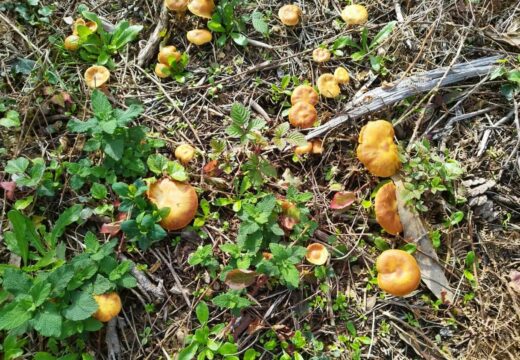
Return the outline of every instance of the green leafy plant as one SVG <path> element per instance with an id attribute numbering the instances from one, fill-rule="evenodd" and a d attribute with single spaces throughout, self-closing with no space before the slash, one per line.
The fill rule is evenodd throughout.
<path id="1" fill-rule="evenodd" d="M 24 157 L 20 157 L 8 161 L 4 171 L 9 174 L 10 174 L 18 187 L 23 187 L 35 189 L 37 195 L 49 196 L 53 196 L 57 190 L 61 187 L 60 177 L 61 173 L 61 168 L 57 161 L 53 160 L 50 164 L 46 164 L 43 158 L 35 158 L 30 160 Z"/>
<path id="2" fill-rule="evenodd" d="M 299 272 L 295 265 L 300 263 L 306 254 L 306 248 L 299 246 L 286 246 L 272 242 L 269 247 L 272 257 L 271 259 L 264 259 L 258 264 L 257 269 L 260 272 L 272 276 L 280 278 L 282 284 L 285 284 L 288 288 L 293 289 L 297 288 L 299 285 Z"/>
<path id="3" fill-rule="evenodd" d="M 203 266 L 209 270 L 211 276 L 215 278 L 216 271 L 219 267 L 219 263 L 215 257 L 213 253 L 213 249 L 212 245 L 202 245 L 198 246 L 197 250 L 191 254 L 188 259 L 188 263 L 193 266 L 199 265 Z"/>
<path id="4" fill-rule="evenodd" d="M 288 89 L 291 85 L 296 86 L 300 85 L 300 81 L 297 76 L 285 75 L 280 79 L 280 85 L 271 84 L 271 99 L 274 103 L 278 103 L 282 102 L 282 105 L 284 108 L 289 108 L 291 105 L 287 98 L 292 95 L 292 91 Z M 286 114 L 284 113 L 281 115 L 286 116 Z M 285 112 L 289 110 L 286 109 Z"/>
<path id="5" fill-rule="evenodd" d="M 19 339 L 13 335 L 7 335 L 4 339 L 2 344 L 0 346 L 0 350 L 3 355 L 3 360 L 13 360 L 19 358 L 23 355 L 24 351 L 23 352 L 23 347 L 28 341 L 24 339 Z"/>
<path id="6" fill-rule="evenodd" d="M 240 296 L 240 291 L 233 290 L 229 290 L 228 292 L 221 294 L 217 296 L 212 299 L 212 303 L 220 308 L 230 310 L 233 315 L 238 317 L 242 309 L 249 307 L 252 303 L 246 298 Z"/>
<path id="7" fill-rule="evenodd" d="M 5 111 L 4 116 L 0 118 L 0 126 L 7 128 L 18 127 L 20 126 L 20 121 L 19 114 L 17 111 L 13 110 L 8 110 L 10 111 Z M 0 110 L 0 112 L 4 112 L 4 111 Z"/>
<path id="8" fill-rule="evenodd" d="M 251 118 L 251 114 L 250 110 L 241 104 L 237 103 L 234 103 L 231 108 L 230 115 L 232 122 L 226 129 L 226 133 L 233 138 L 239 138 L 241 143 L 245 144 L 251 141 L 257 143 L 264 140 L 260 132 L 262 130 L 266 127 L 266 121 L 259 118 Z"/>
<path id="9" fill-rule="evenodd" d="M 307 144 L 307 142 L 304 135 L 296 130 L 290 130 L 290 124 L 286 122 L 285 123 L 279 124 L 274 130 L 272 141 L 276 147 L 280 150 L 282 150 L 289 144 L 293 146 L 303 146 Z"/>
<path id="10" fill-rule="evenodd" d="M 79 43 L 80 47 L 79 54 L 82 59 L 90 63 L 96 63 L 99 65 L 105 65 L 110 68 L 114 68 L 115 64 L 112 57 L 125 47 L 127 44 L 136 39 L 143 27 L 140 25 L 132 25 L 127 21 L 122 21 L 115 25 L 114 29 L 109 32 L 104 29 L 102 22 L 96 14 L 88 11 L 82 11 L 81 14 L 85 19 L 95 22 L 97 24 L 97 28 L 95 32 L 87 26 L 81 25 L 77 25 L 77 30 L 79 38 Z"/>
<path id="11" fill-rule="evenodd" d="M 254 11 L 251 15 L 251 22 L 255 30 L 257 31 L 265 37 L 269 37 L 270 32 L 268 24 L 266 20 L 267 16 L 263 13 L 259 11 Z"/>
<path id="12" fill-rule="evenodd" d="M 188 79 L 192 77 L 192 74 L 186 70 L 187 66 L 189 62 L 189 55 L 185 52 L 181 54 L 180 59 L 177 60 L 176 58 L 172 56 L 168 58 L 168 64 L 165 68 L 161 68 L 162 74 L 169 76 L 177 82 L 180 83 L 185 83 Z"/>
<path id="13" fill-rule="evenodd" d="M 509 100 L 511 100 L 520 93 L 520 69 L 516 68 L 511 69 L 505 65 L 507 61 L 505 60 L 501 60 L 502 65 L 495 68 L 495 69 L 490 75 L 490 79 L 493 80 L 499 78 L 505 78 L 507 81 L 507 83 L 503 84 L 500 89 L 501 93 Z M 517 59 L 520 64 L 520 57 Z"/>
<path id="14" fill-rule="evenodd" d="M 54 11 L 54 6 L 41 5 L 39 0 L 22 0 L 20 1 L 10 1 L 4 2 L 0 4 L 0 11 L 5 12 L 12 10 L 14 10 L 18 18 L 19 19 L 33 26 L 40 25 L 48 25 L 50 22 L 50 18 Z"/>
<path id="15" fill-rule="evenodd" d="M 211 19 L 207 25 L 209 30 L 218 34 L 216 43 L 219 46 L 223 47 L 230 38 L 238 45 L 245 46 L 248 44 L 248 38 L 244 35 L 246 28 L 245 30 L 246 17 L 235 14 L 235 10 L 241 4 L 241 0 L 220 0 L 217 5 Z"/>

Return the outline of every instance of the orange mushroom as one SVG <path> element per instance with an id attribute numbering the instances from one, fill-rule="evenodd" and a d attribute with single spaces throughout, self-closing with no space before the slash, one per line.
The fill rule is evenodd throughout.
<path id="1" fill-rule="evenodd" d="M 212 41 L 212 33 L 209 31 L 205 29 L 195 29 L 187 32 L 187 40 L 191 43 L 198 46 L 203 45 Z"/>
<path id="2" fill-rule="evenodd" d="M 302 155 L 311 153 L 313 149 L 313 143 L 310 141 L 309 141 L 304 145 L 295 147 L 294 149 L 294 153 L 297 155 Z"/>
<path id="3" fill-rule="evenodd" d="M 335 69 L 334 76 L 336 80 L 339 84 L 348 84 L 350 80 L 350 76 L 347 70 L 343 67 L 339 67 Z"/>
<path id="4" fill-rule="evenodd" d="M 317 111 L 313 105 L 305 102 L 298 102 L 289 109 L 289 114 L 288 114 L 291 125 L 301 128 L 308 128 L 313 126 L 317 119 Z"/>
<path id="5" fill-rule="evenodd" d="M 169 208 L 170 212 L 161 222 L 161 226 L 168 230 L 177 230 L 185 227 L 193 220 L 196 214 L 198 206 L 198 197 L 194 188 L 188 184 L 164 178 L 150 185 L 147 194 L 149 200 L 156 205 L 159 209 L 164 208 Z"/>
<path id="6" fill-rule="evenodd" d="M 283 24 L 287 26 L 296 26 L 300 21 L 301 14 L 302 12 L 300 7 L 296 5 L 290 4 L 281 7 L 278 12 L 278 16 Z"/>
<path id="7" fill-rule="evenodd" d="M 318 79 L 317 83 L 318 89 L 321 95 L 327 98 L 335 98 L 339 95 L 341 90 L 335 76 L 329 73 L 321 75 Z"/>
<path id="8" fill-rule="evenodd" d="M 98 305 L 98 309 L 92 316 L 96 319 L 102 322 L 107 322 L 117 316 L 121 310 L 122 306 L 121 300 L 119 296 L 116 292 L 113 292 L 100 295 L 93 295 L 94 299 Z"/>
<path id="9" fill-rule="evenodd" d="M 95 65 L 90 67 L 86 70 L 84 75 L 85 81 L 88 87 L 93 88 L 97 88 L 101 87 L 108 82 L 110 76 L 110 72 L 105 66 Z"/>
<path id="10" fill-rule="evenodd" d="M 170 75 L 170 71 L 168 66 L 160 63 L 157 63 L 154 70 L 155 74 L 160 78 L 168 78 Z"/>
<path id="11" fill-rule="evenodd" d="M 397 146 L 394 142 L 394 129 L 390 122 L 383 120 L 369 121 L 361 130 L 358 140 L 359 144 L 357 148 L 357 156 L 360 162 L 367 168 L 369 172 L 376 176 L 383 177 L 389 177 L 395 174 L 400 167 L 401 164 L 399 159 Z"/>
<path id="12" fill-rule="evenodd" d="M 421 278 L 420 269 L 414 257 L 403 250 L 391 249 L 392 250 L 387 250 L 380 254 L 376 261 L 376 267 L 378 274 L 377 279 L 379 288 L 395 296 L 404 296 L 414 291 L 419 286 Z"/>
<path id="13" fill-rule="evenodd" d="M 392 181 L 381 187 L 377 192 L 375 199 L 375 210 L 376 220 L 383 229 L 390 234 L 395 235 L 402 233 L 403 229 L 398 211 L 396 192 L 396 188 Z"/>
<path id="14" fill-rule="evenodd" d="M 160 50 L 158 56 L 158 62 L 165 65 L 169 66 L 172 59 L 178 62 L 181 58 L 181 54 L 177 49 L 175 46 L 166 46 L 161 49 Z"/>
<path id="15" fill-rule="evenodd" d="M 164 0 L 164 4 L 168 9 L 179 13 L 183 13 L 187 10 L 188 6 L 188 0 Z"/>
<path id="16" fill-rule="evenodd" d="M 85 26 L 90 29 L 91 32 L 93 33 L 97 31 L 98 27 L 97 23 L 93 21 L 86 21 L 82 18 L 77 18 L 79 19 L 76 19 L 72 27 L 73 33 L 73 35 L 78 35 L 78 26 Z"/>
<path id="17" fill-rule="evenodd" d="M 77 51 L 80 45 L 80 40 L 79 36 L 75 35 L 70 35 L 64 39 L 64 45 L 65 49 L 71 51 Z"/>
<path id="18" fill-rule="evenodd" d="M 175 155 L 176 159 L 180 161 L 182 164 L 186 164 L 190 162 L 194 157 L 195 153 L 195 150 L 191 145 L 187 144 L 182 144 L 176 148 L 175 151 Z"/>
<path id="19" fill-rule="evenodd" d="M 325 246 L 319 243 L 313 243 L 307 246 L 306 259 L 309 263 L 316 265 L 322 265 L 326 263 L 329 257 L 329 253 Z"/>
<path id="20" fill-rule="evenodd" d="M 312 105 L 317 105 L 319 101 L 319 97 L 317 93 L 312 86 L 308 85 L 300 85 L 295 87 L 291 95 L 291 104 L 294 105 L 299 102 L 306 102 Z"/>
<path id="21" fill-rule="evenodd" d="M 341 13 L 341 16 L 347 25 L 360 25 L 366 23 L 368 19 L 368 13 L 366 8 L 362 5 L 355 4 L 353 5 L 349 5 L 344 8 Z"/>
<path id="22" fill-rule="evenodd" d="M 313 50 L 312 56 L 313 60 L 318 63 L 323 63 L 329 61 L 331 57 L 331 52 L 326 48 L 322 48 L 320 47 Z"/>
<path id="23" fill-rule="evenodd" d="M 188 5 L 188 10 L 194 14 L 195 15 L 204 18 L 211 19 L 213 11 L 214 11 L 215 5 L 213 0 L 191 0 Z"/>
<path id="24" fill-rule="evenodd" d="M 323 147 L 323 143 L 321 139 L 313 139 L 315 140 L 311 140 L 312 146 L 312 153 L 315 154 L 319 155 L 323 153 L 324 148 Z"/>

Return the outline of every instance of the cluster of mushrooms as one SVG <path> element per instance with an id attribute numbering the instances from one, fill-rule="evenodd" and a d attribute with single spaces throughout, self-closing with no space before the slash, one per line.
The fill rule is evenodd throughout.
<path id="1" fill-rule="evenodd" d="M 71 51 L 77 51 L 80 46 L 80 38 L 78 34 L 78 26 L 85 26 L 90 29 L 93 33 L 97 31 L 98 27 L 97 23 L 93 21 L 86 21 L 82 18 L 77 18 L 72 26 L 72 34 L 66 37 L 64 41 L 64 46 L 66 50 Z"/>
<path id="2" fill-rule="evenodd" d="M 398 149 L 394 141 L 394 128 L 390 122 L 383 120 L 369 121 L 361 130 L 358 141 L 357 157 L 370 173 L 379 177 L 390 177 L 396 174 L 401 165 L 398 154 Z M 378 272 L 378 284 L 381 289 L 395 296 L 403 296 L 409 294 L 417 288 L 421 278 L 420 269 L 414 257 L 408 253 L 402 250 L 393 249 L 384 251 L 378 258 L 376 262 L 376 268 Z M 375 199 L 375 209 L 376 221 L 388 234 L 395 235 L 401 233 L 403 229 L 398 210 L 395 184 L 391 180 L 378 190 Z"/>

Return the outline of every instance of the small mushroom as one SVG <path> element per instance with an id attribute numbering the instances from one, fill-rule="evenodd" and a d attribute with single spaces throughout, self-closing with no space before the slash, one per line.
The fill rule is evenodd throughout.
<path id="1" fill-rule="evenodd" d="M 331 57 L 331 52 L 326 48 L 322 48 L 320 47 L 313 50 L 312 56 L 313 60 L 318 63 L 323 63 L 329 61 Z"/>
<path id="2" fill-rule="evenodd" d="M 86 83 L 89 88 L 97 88 L 101 87 L 108 82 L 109 78 L 110 78 L 110 74 L 109 70 L 105 67 L 100 65 L 94 65 L 90 67 L 85 71 L 84 78 Z"/>
<path id="3" fill-rule="evenodd" d="M 164 178 L 150 185 L 147 193 L 148 199 L 160 209 L 165 208 L 169 208 L 170 212 L 160 223 L 162 227 L 168 230 L 176 230 L 181 229 L 188 225 L 194 218 L 196 214 L 198 206 L 198 197 L 194 188 L 188 184 Z"/>
<path id="4" fill-rule="evenodd" d="M 300 21 L 301 16 L 302 12 L 300 7 L 296 5 L 290 4 L 281 7 L 278 12 L 278 16 L 283 24 L 287 26 L 296 26 Z"/>
<path id="5" fill-rule="evenodd" d="M 398 211 L 396 193 L 396 188 L 392 181 L 381 187 L 377 192 L 375 199 L 375 210 L 376 220 L 383 229 L 390 234 L 395 235 L 401 233 L 403 229 Z"/>
<path id="6" fill-rule="evenodd" d="M 359 144 L 357 148 L 357 156 L 360 162 L 367 168 L 369 172 L 376 176 L 383 177 L 389 177 L 395 174 L 400 167 L 401 164 L 399 159 L 397 146 L 394 142 L 394 129 L 390 122 L 383 120 L 369 121 L 361 130 L 358 140 Z"/>
<path id="7" fill-rule="evenodd" d="M 79 36 L 75 35 L 70 35 L 66 37 L 64 41 L 64 46 L 66 50 L 70 51 L 74 51 L 78 50 L 80 44 L 80 40 Z"/>
<path id="8" fill-rule="evenodd" d="M 164 0 L 164 5 L 170 10 L 174 11 L 178 13 L 183 13 L 187 10 L 188 6 L 188 0 Z"/>
<path id="9" fill-rule="evenodd" d="M 179 52 L 175 46 L 166 46 L 161 49 L 160 50 L 158 56 L 158 62 L 165 65 L 169 66 L 172 59 L 176 61 L 179 61 L 181 57 L 181 53 Z"/>
<path id="10" fill-rule="evenodd" d="M 329 253 L 325 246 L 319 243 L 313 243 L 307 246 L 306 259 L 309 263 L 316 265 L 322 265 L 326 263 L 329 257 Z"/>
<path id="11" fill-rule="evenodd" d="M 350 77 L 348 71 L 343 67 L 339 67 L 335 69 L 334 76 L 336 80 L 339 84 L 348 84 L 350 80 Z"/>
<path id="12" fill-rule="evenodd" d="M 322 154 L 324 149 L 323 147 L 323 143 L 321 139 L 313 139 L 315 140 L 311 140 L 312 146 L 312 154 L 320 155 Z"/>
<path id="13" fill-rule="evenodd" d="M 160 63 L 157 63 L 154 70 L 155 74 L 160 78 L 168 78 L 170 75 L 170 71 L 168 66 Z"/>
<path id="14" fill-rule="evenodd" d="M 175 151 L 175 155 L 176 159 L 180 161 L 182 164 L 186 164 L 190 162 L 194 157 L 195 153 L 195 150 L 191 145 L 187 144 L 182 144 L 176 148 Z"/>
<path id="15" fill-rule="evenodd" d="M 195 15 L 204 18 L 211 19 L 213 11 L 214 11 L 215 5 L 213 0 L 191 0 L 188 5 L 188 10 Z"/>
<path id="16" fill-rule="evenodd" d="M 98 309 L 92 316 L 99 321 L 104 322 L 108 322 L 112 319 L 118 315 L 121 310 L 122 306 L 121 300 L 119 296 L 116 292 L 113 292 L 100 295 L 93 295 L 94 299 L 98 305 Z"/>
<path id="17" fill-rule="evenodd" d="M 310 141 L 309 140 L 306 144 L 306 145 L 299 146 L 294 148 L 294 153 L 297 155 L 302 155 L 311 153 L 313 149 L 313 143 Z"/>
<path id="18" fill-rule="evenodd" d="M 366 9 L 363 5 L 353 4 L 355 5 L 349 5 L 344 8 L 341 13 L 341 17 L 347 25 L 360 25 L 366 23 L 368 19 L 368 13 Z"/>
<path id="19" fill-rule="evenodd" d="M 306 102 L 312 105 L 317 105 L 319 101 L 319 96 L 312 86 L 308 85 L 298 85 L 293 91 L 291 95 L 291 104 L 294 105 L 299 102 Z"/>
<path id="20" fill-rule="evenodd" d="M 308 128 L 313 126 L 317 119 L 317 111 L 313 105 L 305 102 L 298 102 L 289 109 L 289 113 L 288 115 L 290 123 L 295 127 L 304 128 Z"/>
<path id="21" fill-rule="evenodd" d="M 97 31 L 98 27 L 97 23 L 93 21 L 86 21 L 82 18 L 79 18 L 75 20 L 75 21 L 72 28 L 73 32 L 73 35 L 78 35 L 78 32 L 77 27 L 81 25 L 81 26 L 85 26 L 90 29 L 92 33 L 93 33 Z"/>
<path id="22" fill-rule="evenodd" d="M 318 79 L 317 83 L 318 89 L 321 95 L 327 98 L 335 98 L 339 95 L 341 90 L 338 83 L 333 74 L 327 73 L 321 75 Z"/>
<path id="23" fill-rule="evenodd" d="M 209 31 L 205 29 L 195 29 L 187 32 L 187 40 L 191 43 L 198 46 L 203 45 L 212 41 L 212 33 Z"/>
<path id="24" fill-rule="evenodd" d="M 419 286 L 421 278 L 420 269 L 414 257 L 403 250 L 391 249 L 392 250 L 387 250 L 380 254 L 376 261 L 376 267 L 378 274 L 377 279 L 379 288 L 395 296 L 404 296 L 414 291 Z"/>

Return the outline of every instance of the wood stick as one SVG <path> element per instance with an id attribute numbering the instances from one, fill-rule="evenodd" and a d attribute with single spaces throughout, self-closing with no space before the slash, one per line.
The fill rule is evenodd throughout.
<path id="1" fill-rule="evenodd" d="M 140 51 L 137 57 L 137 64 L 141 67 L 143 67 L 150 62 L 150 61 L 157 53 L 157 48 L 161 39 L 160 33 L 163 29 L 167 27 L 170 12 L 167 7 L 161 4 L 161 11 L 158 23 L 157 24 L 146 44 Z"/>

